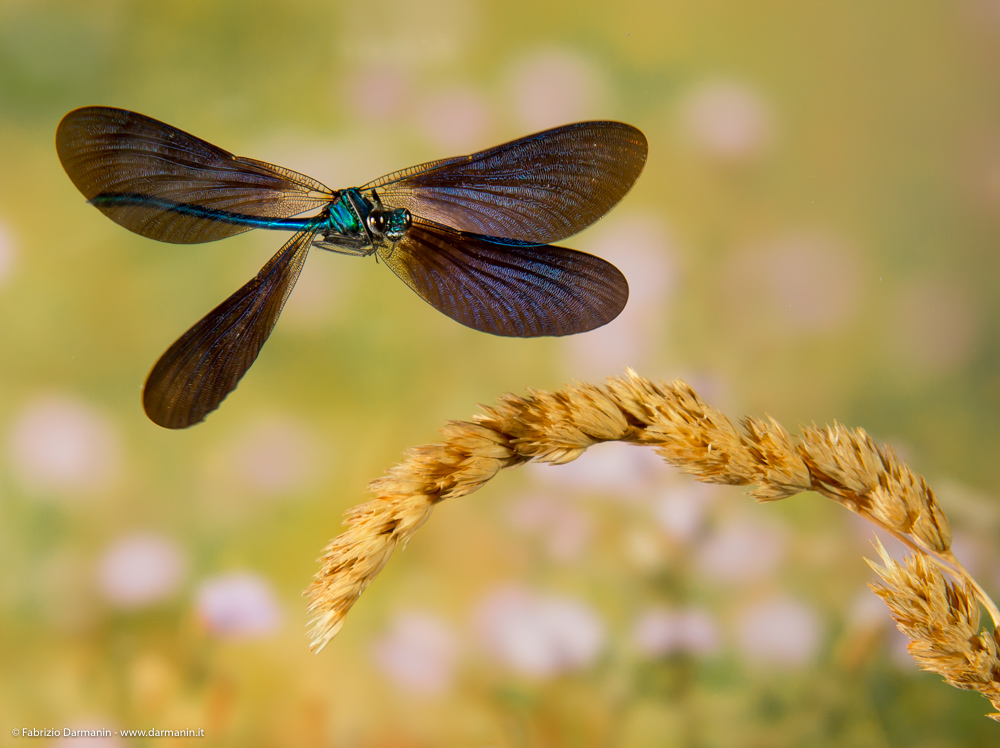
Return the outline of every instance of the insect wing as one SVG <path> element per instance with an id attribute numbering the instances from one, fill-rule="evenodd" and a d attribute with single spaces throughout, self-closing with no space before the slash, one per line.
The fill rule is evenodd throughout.
<path id="1" fill-rule="evenodd" d="M 361 190 L 376 188 L 387 207 L 409 209 L 413 214 L 460 231 L 504 239 L 545 244 L 572 236 L 600 218 L 619 202 L 636 181 L 645 163 L 648 147 L 644 133 L 622 122 L 595 121 L 572 124 L 531 135 L 475 154 L 427 163 L 387 175 L 364 186 Z"/>
<path id="2" fill-rule="evenodd" d="M 143 393 L 144 409 L 151 420 L 165 428 L 185 428 L 201 421 L 233 390 L 254 361 L 273 328 L 302 268 L 316 230 L 308 230 L 297 234 L 285 244 L 254 278 L 193 326 L 162 355 L 147 378 Z"/>
<path id="3" fill-rule="evenodd" d="M 506 243 L 417 220 L 404 238 L 391 247 L 380 249 L 379 256 L 404 283 L 435 308 L 464 325 L 492 334 L 517 337 L 558 336 L 583 332 L 606 324 L 620 313 L 628 299 L 628 285 L 623 275 L 610 263 L 591 255 L 566 248 L 516 242 Z"/>
<path id="4" fill-rule="evenodd" d="M 306 176 L 256 160 L 238 157 L 205 141 L 159 121 L 134 112 L 106 107 L 86 107 L 69 112 L 61 121 L 56 134 L 57 154 L 71 180 L 92 204 L 120 225 L 144 236 L 166 242 L 191 243 L 210 241 L 237 234 L 255 227 L 255 219 L 280 219 L 321 207 L 334 196 L 323 184 Z"/>

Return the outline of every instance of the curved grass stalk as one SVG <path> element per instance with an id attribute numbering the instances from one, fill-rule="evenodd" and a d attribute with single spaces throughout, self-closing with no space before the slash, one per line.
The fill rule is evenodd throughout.
<path id="1" fill-rule="evenodd" d="M 951 530 L 931 488 L 887 447 L 877 447 L 865 431 L 841 426 L 806 427 L 796 440 L 774 419 L 743 418 L 740 430 L 723 414 L 704 402 L 686 382 L 654 383 L 629 370 L 624 377 L 610 377 L 604 385 L 581 383 L 556 392 L 530 391 L 526 398 L 508 394 L 469 421 L 452 421 L 443 428 L 444 443 L 411 448 L 402 461 L 369 485 L 376 498 L 347 512 L 345 531 L 329 543 L 320 559 L 321 568 L 307 591 L 312 619 L 311 648 L 319 652 L 339 630 L 350 608 L 387 562 L 395 548 L 409 540 L 439 501 L 470 494 L 503 469 L 531 461 L 559 464 L 574 460 L 593 444 L 615 440 L 654 448 L 665 461 L 707 483 L 755 486 L 748 493 L 759 501 L 777 501 L 810 490 L 837 502 L 898 538 L 914 552 L 899 564 L 877 547 L 883 566 L 869 562 L 882 580 L 871 587 L 887 604 L 899 628 L 910 638 L 909 651 L 921 668 L 941 674 L 953 686 L 982 692 L 999 712 L 989 716 L 1000 721 L 1000 617 L 996 605 L 951 553 Z M 980 632 L 980 604 L 993 618 L 993 627 Z"/>

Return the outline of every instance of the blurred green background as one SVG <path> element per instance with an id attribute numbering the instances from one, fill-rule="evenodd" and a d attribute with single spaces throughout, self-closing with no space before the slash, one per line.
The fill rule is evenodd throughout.
<path id="1" fill-rule="evenodd" d="M 650 378 L 684 377 L 730 417 L 767 412 L 787 424 L 840 422 L 867 428 L 929 478 L 954 526 L 957 552 L 988 590 L 1000 590 L 1000 479 L 992 461 L 1000 451 L 1000 252 L 1000 4 L 995 0 L 600 2 L 191 2 L 3 0 L 0 4 L 0 320 L 0 736 L 15 728 L 206 729 L 201 740 L 103 738 L 93 745 L 354 746 L 968 746 L 997 742 L 988 702 L 915 670 L 880 603 L 867 590 L 871 530 L 812 494 L 757 507 L 737 490 L 700 486 L 640 451 L 607 444 L 570 466 L 512 470 L 475 496 L 444 505 L 368 591 L 321 656 L 307 651 L 304 590 L 345 509 L 367 498 L 364 488 L 410 446 L 435 440 L 437 427 L 506 392 L 616 375 L 629 364 Z M 141 412 L 140 386 L 154 361 L 178 335 L 255 273 L 284 239 L 262 231 L 207 245 L 162 245 L 125 231 L 88 206 L 61 169 L 52 143 L 57 122 L 69 109 L 94 103 L 129 108 L 173 124 L 236 153 L 270 161 L 344 188 L 432 158 L 463 154 L 571 120 L 622 119 L 644 130 L 651 146 L 647 167 L 632 193 L 598 225 L 565 243 L 617 263 L 633 287 L 627 310 L 607 328 L 571 339 L 507 340 L 472 332 L 434 311 L 376 263 L 314 251 L 272 337 L 239 389 L 204 424 L 176 434 L 156 427 Z"/>

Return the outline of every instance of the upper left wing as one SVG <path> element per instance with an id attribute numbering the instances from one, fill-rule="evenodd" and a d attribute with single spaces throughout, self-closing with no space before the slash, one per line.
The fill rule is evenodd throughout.
<path id="1" fill-rule="evenodd" d="M 310 177 L 263 162 L 237 156 L 167 124 L 131 111 L 105 107 L 86 107 L 69 112 L 60 122 L 56 136 L 57 154 L 71 180 L 92 204 L 120 225 L 146 237 L 173 243 L 191 243 L 212 241 L 324 206 L 334 196 L 330 189 Z"/>

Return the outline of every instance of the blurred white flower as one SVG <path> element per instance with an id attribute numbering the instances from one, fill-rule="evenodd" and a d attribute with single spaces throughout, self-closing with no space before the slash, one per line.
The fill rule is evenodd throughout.
<path id="1" fill-rule="evenodd" d="M 111 423 L 103 414 L 88 404 L 70 395 L 52 394 L 35 398 L 15 418 L 8 439 L 8 448 L 13 470 L 26 487 L 36 491 L 78 495 L 98 493 L 109 488 L 118 476 L 120 461 L 119 441 Z"/>
<path id="2" fill-rule="evenodd" d="M 523 126 L 532 130 L 539 130 L 577 121 L 592 119 L 601 111 L 607 109 L 608 92 L 603 73 L 585 56 L 567 49 L 551 48 L 536 51 L 516 58 L 507 76 L 507 88 L 514 105 L 514 112 Z"/>
<path id="3" fill-rule="evenodd" d="M 481 150 L 490 144 L 485 142 L 489 117 L 488 102 L 477 89 L 470 87 L 454 87 L 427 93 L 421 100 L 419 118 L 425 138 L 441 150 L 443 156 L 454 155 Z"/>
<path id="4" fill-rule="evenodd" d="M 698 571 L 708 579 L 731 583 L 741 583 L 767 576 L 777 568 L 785 552 L 786 533 L 780 526 L 763 523 L 759 520 L 737 518 L 720 527 L 716 532 L 707 538 L 697 552 L 696 565 Z"/>
<path id="5" fill-rule="evenodd" d="M 186 567 L 184 555 L 178 546 L 170 539 L 152 533 L 137 533 L 116 540 L 102 555 L 97 568 L 97 581 L 99 590 L 111 604 L 121 608 L 139 608 L 154 604 L 170 597 L 177 591 L 184 576 Z"/>
<path id="6" fill-rule="evenodd" d="M 737 640 L 743 657 L 751 663 L 780 665 L 790 667 L 804 667 L 815 658 L 821 639 L 821 620 L 814 610 L 798 601 L 788 598 L 771 598 L 757 602 L 742 612 L 737 621 Z"/>
<path id="7" fill-rule="evenodd" d="M 383 673 L 401 688 L 417 694 L 438 695 L 447 692 L 452 686 L 457 655 L 456 637 L 451 628 L 438 618 L 420 612 L 407 612 L 396 617 L 389 631 L 375 641 L 372 650 L 372 657 Z"/>
<path id="8" fill-rule="evenodd" d="M 634 625 L 632 637 L 636 649 L 643 655 L 650 657 L 661 657 L 678 652 L 706 656 L 716 653 L 722 644 L 717 624 L 710 612 L 697 608 L 668 609 L 664 608 L 653 608 L 642 613 Z"/>
<path id="9" fill-rule="evenodd" d="M 274 633 L 279 628 L 282 618 L 278 604 L 270 585 L 260 577 L 248 572 L 232 572 L 211 577 L 200 584 L 196 594 L 196 607 L 199 617 L 211 632 L 223 638 L 236 639 L 262 638 Z"/>
<path id="10" fill-rule="evenodd" d="M 595 611 L 581 601 L 567 597 L 545 594 L 518 587 L 505 587 L 493 591 L 480 602 L 475 613 L 476 628 L 485 647 L 491 655 L 511 670 L 525 676 L 544 678 L 584 669 L 592 665 L 604 648 L 605 628 Z"/>
<path id="11" fill-rule="evenodd" d="M 552 558 L 563 561 L 571 561 L 577 559 L 586 551 L 593 534 L 593 521 L 591 516 L 578 507 L 565 501 L 539 495 L 531 494 L 512 503 L 508 516 L 512 525 L 517 529 L 527 534 L 540 536 L 548 553 Z"/>
<path id="12" fill-rule="evenodd" d="M 8 228 L 0 221 L 0 287 L 9 276 L 13 268 L 15 260 L 15 253 L 14 239 Z"/>
<path id="13" fill-rule="evenodd" d="M 679 122 L 682 134 L 699 150 L 721 161 L 739 162 L 755 158 L 767 150 L 774 137 L 772 115 L 766 102 L 758 91 L 744 83 L 730 80 L 718 80 L 701 83 L 686 94 L 679 106 Z"/>

